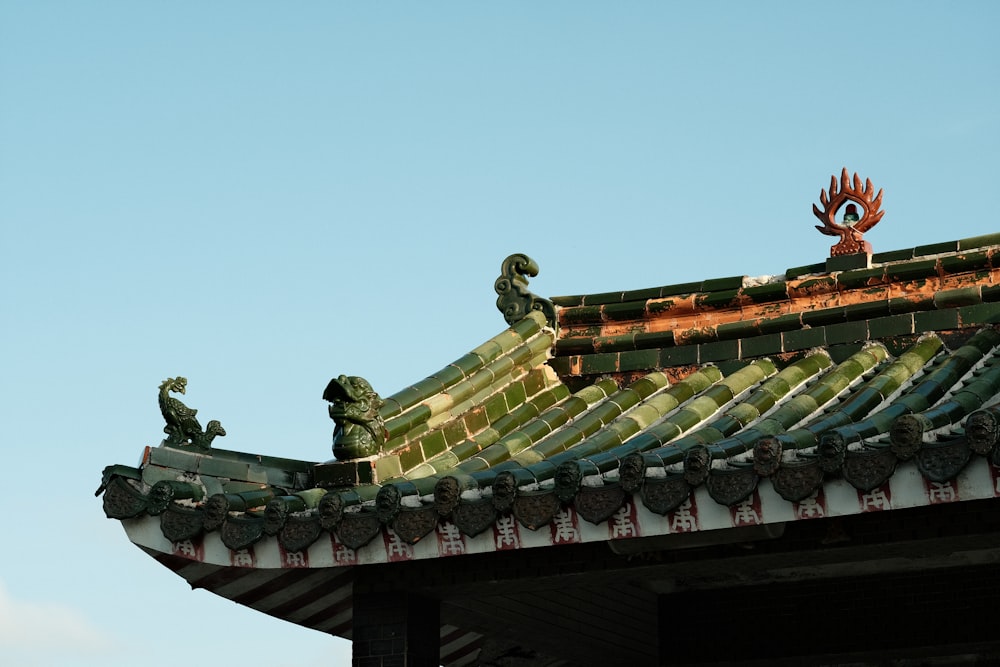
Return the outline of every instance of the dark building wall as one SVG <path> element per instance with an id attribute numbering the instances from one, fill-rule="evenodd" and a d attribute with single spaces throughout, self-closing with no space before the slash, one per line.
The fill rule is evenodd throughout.
<path id="1" fill-rule="evenodd" d="M 939 570 L 818 580 L 714 590 L 689 591 L 660 597 L 661 661 L 665 664 L 801 658 L 843 654 L 880 655 L 945 655 L 969 652 L 968 646 L 994 642 L 1000 639 L 1000 629 L 995 614 L 1000 586 L 1000 569 L 988 565 Z"/>
<path id="2" fill-rule="evenodd" d="M 439 651 L 439 605 L 437 601 L 403 591 L 385 592 L 364 592 L 356 591 L 354 595 L 353 630 L 353 667 L 433 667 L 440 664 Z"/>

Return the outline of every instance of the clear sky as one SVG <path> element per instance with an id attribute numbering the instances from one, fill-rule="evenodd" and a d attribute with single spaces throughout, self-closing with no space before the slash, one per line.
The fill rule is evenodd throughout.
<path id="1" fill-rule="evenodd" d="M 364 376 L 385 396 L 423 378 L 503 329 L 492 286 L 505 255 L 524 251 L 541 264 L 531 289 L 544 296 L 632 289 L 734 275 L 760 276 L 824 260 L 834 239 L 818 234 L 810 207 L 842 166 L 883 188 L 885 217 L 866 237 L 878 252 L 1000 231 L 996 221 L 996 163 L 1000 148 L 1000 3 L 992 2 L 544 2 L 467 3 L 207 2 L 65 2 L 0 0 L 0 257 L 4 527 L 0 541 L 0 664 L 175 667 L 184 664 L 338 664 L 349 659 L 350 643 L 272 619 L 189 586 L 134 547 L 93 494 L 108 463 L 136 464 L 144 446 L 158 444 L 164 434 L 155 394 L 163 378 L 188 377 L 187 404 L 228 429 L 218 447 L 318 461 L 329 459 L 331 426 L 321 394 L 329 378 L 343 373 Z"/>

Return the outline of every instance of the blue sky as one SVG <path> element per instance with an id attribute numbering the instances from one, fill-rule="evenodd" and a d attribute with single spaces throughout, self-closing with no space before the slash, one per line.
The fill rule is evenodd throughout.
<path id="1" fill-rule="evenodd" d="M 385 396 L 437 370 L 504 328 L 492 287 L 504 256 L 524 251 L 542 267 L 531 289 L 545 296 L 639 288 L 733 275 L 761 276 L 824 260 L 834 239 L 818 234 L 810 207 L 842 166 L 883 188 L 885 217 L 867 236 L 877 252 L 1000 231 L 995 223 L 995 162 L 1000 150 L 1000 5 L 992 2 L 652 3 L 21 2 L 0 0 L 0 284 L 4 306 L 0 403 L 7 501 L 0 553 L 0 663 L 25 665 L 175 665 L 179 655 L 196 656 L 195 663 L 337 664 L 351 655 L 349 643 L 272 619 L 189 586 L 129 544 L 119 524 L 105 519 L 95 492 L 105 464 L 131 463 L 163 437 L 155 390 L 165 377 L 188 376 L 187 403 L 229 431 L 219 447 L 318 461 L 330 459 L 330 423 L 320 394 L 331 376 L 362 374 Z"/>

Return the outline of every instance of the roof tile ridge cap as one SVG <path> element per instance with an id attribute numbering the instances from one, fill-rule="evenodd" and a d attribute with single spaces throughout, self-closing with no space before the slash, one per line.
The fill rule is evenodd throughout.
<path id="1" fill-rule="evenodd" d="M 707 364 L 698 370 L 683 378 L 666 386 L 649 396 L 643 403 L 652 406 L 660 413 L 660 417 L 645 427 L 638 433 L 621 444 L 601 453 L 605 454 L 618 452 L 619 456 L 647 450 L 653 447 L 641 449 L 635 449 L 635 438 L 645 433 L 650 433 L 659 426 L 665 423 L 682 409 L 697 399 L 704 391 L 718 384 L 723 378 L 714 365 Z M 720 375 L 714 379 L 708 370 L 713 370 Z M 577 462 L 589 461 L 591 457 L 581 457 Z M 684 391 L 692 391 L 689 396 L 683 397 Z M 697 385 L 703 385 L 699 390 Z"/>
<path id="2" fill-rule="evenodd" d="M 573 426 L 583 434 L 582 442 L 618 419 L 645 399 L 637 398 L 634 403 L 624 399 L 640 395 L 637 391 L 630 387 L 648 377 L 645 376 L 625 387 L 619 387 L 592 403 L 588 404 L 586 408 L 567 423 L 558 429 L 554 430 L 532 446 L 544 441 L 569 426 Z M 609 405 L 613 405 L 612 411 L 617 411 L 616 415 L 605 421 L 598 412 Z M 664 386 L 656 388 L 649 396 L 655 395 L 669 388 L 669 381 Z M 595 422 L 599 424 L 594 429 L 588 430 Z M 653 372 L 661 374 L 666 382 L 666 375 L 658 371 Z M 568 445 L 568 449 L 575 445 Z M 599 390 L 604 391 L 603 387 Z"/>
<path id="3" fill-rule="evenodd" d="M 760 287 L 761 286 L 779 283 L 788 282 L 787 276 L 783 274 L 765 274 L 757 276 L 744 276 L 742 288 Z"/>
<path id="4" fill-rule="evenodd" d="M 752 428 L 780 407 L 783 401 L 792 396 L 817 379 L 829 368 L 834 365 L 827 349 L 817 347 L 807 351 L 801 358 L 779 369 L 774 373 L 766 377 L 754 386 L 748 388 L 730 401 L 731 407 L 727 409 L 723 408 L 723 417 L 730 415 L 737 406 L 751 403 L 766 395 L 773 399 L 773 405 L 756 417 L 745 423 L 740 430 L 744 431 Z"/>
<path id="5" fill-rule="evenodd" d="M 936 410 L 948 402 L 953 400 L 956 395 L 966 390 L 973 384 L 982 380 L 983 376 L 1000 371 L 1000 344 L 986 353 L 965 372 L 934 405 L 930 406 L 925 412 Z"/>
<path id="6" fill-rule="evenodd" d="M 616 303 L 643 302 L 653 300 L 660 300 L 682 295 L 704 295 L 732 289 L 741 289 L 760 286 L 787 281 L 787 276 L 783 274 L 762 274 L 757 276 L 726 276 L 695 281 L 681 282 L 651 287 L 616 291 L 622 295 Z M 573 305 L 560 305 L 559 309 L 608 304 L 586 304 L 586 297 L 609 293 L 614 292 L 597 292 L 593 293 L 555 296 L 551 298 L 566 301 L 573 299 L 581 302 Z M 649 295 L 654 290 L 660 290 L 660 296 Z M 692 287 L 681 291 L 673 291 L 683 287 Z M 741 281 L 738 285 L 734 282 L 737 278 Z M 720 285 L 715 288 L 714 284 Z M 710 287 L 706 288 L 707 283 Z"/>
<path id="7" fill-rule="evenodd" d="M 806 397 L 815 403 L 815 408 L 812 412 L 784 428 L 786 432 L 804 428 L 823 416 L 829 407 L 836 404 L 839 398 L 846 395 L 858 384 L 865 382 L 865 377 L 872 373 L 879 373 L 880 366 L 893 358 L 885 345 L 877 341 L 866 344 L 858 351 L 840 363 L 825 370 L 815 382 L 806 387 L 791 400 Z M 839 391 L 829 392 L 841 378 L 848 382 Z M 860 373 L 852 368 L 852 364 L 860 366 Z"/>
<path id="8" fill-rule="evenodd" d="M 985 351 L 972 344 L 967 343 L 954 350 L 949 349 L 943 343 L 938 352 L 946 356 L 936 368 L 925 368 L 910 378 L 906 384 L 902 386 L 866 417 L 852 424 L 834 429 L 826 433 L 845 441 L 846 445 L 852 446 L 864 441 L 860 435 L 861 431 L 869 428 L 876 423 L 873 416 L 896 405 L 906 405 L 915 395 L 922 394 L 927 399 L 934 395 L 928 388 L 937 388 L 937 397 L 927 403 L 925 408 L 908 410 L 905 414 L 921 414 L 930 411 L 943 404 L 956 392 L 956 387 L 961 387 L 966 379 L 973 377 L 976 371 L 984 367 L 997 348 Z M 930 332 L 916 341 L 912 349 L 929 337 L 937 336 L 936 332 Z M 889 432 L 889 424 L 882 429 L 878 430 L 876 435 L 884 435 Z M 969 368 L 959 374 L 957 368 L 967 363 Z M 969 359 L 969 353 L 978 353 L 974 361 Z M 869 435 L 865 439 L 873 437 Z"/>
<path id="9" fill-rule="evenodd" d="M 977 250 L 985 248 L 996 248 L 1000 247 L 1000 233 L 994 233 L 959 239 L 957 240 L 958 252 L 963 252 L 971 250 Z"/>
<path id="10" fill-rule="evenodd" d="M 887 349 L 880 343 L 876 342 L 867 345 L 840 363 L 823 368 L 794 390 L 787 393 L 784 398 L 766 418 L 761 419 L 758 424 L 766 419 L 774 419 L 781 423 L 781 432 L 793 430 L 800 424 L 807 424 L 827 405 L 843 392 L 863 380 L 864 376 L 890 356 Z M 813 400 L 816 405 L 814 410 L 807 415 L 799 416 L 792 421 L 786 421 L 794 416 L 796 411 L 791 407 L 792 401 Z M 841 390 L 820 403 L 818 399 L 836 379 L 843 377 L 848 378 L 848 384 Z M 860 372 L 853 376 L 846 371 L 851 368 L 851 363 L 860 366 Z M 881 352 L 875 353 L 868 351 L 875 349 Z M 777 413 L 783 413 L 776 418 Z M 865 359 L 866 354 L 870 359 Z"/>
<path id="11" fill-rule="evenodd" d="M 577 425 L 579 421 L 584 419 L 596 408 L 609 402 L 613 396 L 619 393 L 620 389 L 613 390 L 607 386 L 599 386 L 609 384 L 617 386 L 614 380 L 608 378 L 586 386 L 575 392 L 555 406 L 549 409 L 554 411 L 560 409 L 573 412 L 565 406 L 570 399 L 577 398 L 584 402 L 584 406 L 580 410 L 569 415 L 569 419 L 562 425 L 552 430 L 543 440 L 551 437 L 572 427 L 582 431 Z M 510 433 L 505 434 L 501 439 L 506 438 L 521 429 L 524 424 Z M 540 418 L 547 411 L 543 411 L 536 419 Z M 587 437 L 585 432 L 583 438 Z"/>
<path id="12" fill-rule="evenodd" d="M 938 402 L 923 411 L 902 415 L 895 420 L 890 428 L 890 440 L 895 452 L 908 458 L 909 454 L 906 450 L 907 442 L 901 442 L 893 432 L 896 425 L 901 422 L 909 422 L 911 426 L 916 426 L 918 443 L 926 436 L 946 433 L 975 411 L 987 404 L 987 400 L 983 399 L 980 392 L 986 389 L 995 395 L 1000 389 L 1000 363 L 996 363 L 1000 355 L 1000 349 L 996 348 L 987 354 L 955 383 Z"/>
<path id="13" fill-rule="evenodd" d="M 866 346 L 839 364 L 821 369 L 787 393 L 782 401 L 774 406 L 767 416 L 762 415 L 753 426 L 748 425 L 738 434 L 724 438 L 710 445 L 709 453 L 713 466 L 727 462 L 731 459 L 741 460 L 752 450 L 746 441 L 746 434 L 754 433 L 754 436 L 775 435 L 792 432 L 803 428 L 822 415 L 825 408 L 839 396 L 862 380 L 864 376 L 877 367 L 890 356 L 885 346 L 879 343 Z M 847 375 L 849 380 L 847 386 L 821 403 L 818 399 L 820 394 L 837 375 L 842 376 Z M 804 416 L 791 406 L 804 398 L 813 401 L 817 408 Z M 867 350 L 873 348 L 881 348 L 883 356 L 871 352 L 867 353 L 873 363 L 868 368 L 862 361 Z M 861 367 L 861 372 L 852 378 L 845 371 L 852 361 Z M 769 427 L 766 432 L 761 432 L 760 425 L 769 420 L 778 427 L 776 431 Z M 667 445 L 660 449 L 666 450 L 671 445 Z"/>
<path id="14" fill-rule="evenodd" d="M 493 442 L 482 447 L 479 452 L 471 454 L 461 461 L 474 458 L 490 448 L 498 452 L 502 449 L 506 449 L 508 453 L 498 457 L 498 463 L 506 461 L 556 433 L 573 423 L 576 418 L 596 405 L 608 400 L 609 395 L 604 393 L 603 389 L 591 384 L 557 401 L 550 407 L 540 410 L 538 414 L 517 425 L 512 429 L 500 436 Z M 561 413 L 566 413 L 566 421 L 537 441 L 530 441 L 524 446 L 513 451 L 508 445 L 518 440 L 521 431 L 536 422 L 542 421 L 548 423 L 548 419 Z M 577 398 L 585 404 L 580 410 L 575 411 L 566 404 L 573 398 Z M 450 469 L 440 470 L 436 475 L 440 477 L 448 476 Z M 538 396 L 545 392 L 554 390 L 556 386 L 551 386 L 536 394 L 533 398 Z M 594 396 L 591 401 L 588 396 L 594 393 L 603 393 L 601 397 Z M 481 433 L 466 439 L 473 442 Z M 510 413 L 502 418 L 511 418 Z M 496 426 L 496 421 L 490 428 Z M 434 458 L 440 459 L 441 455 Z"/>
<path id="15" fill-rule="evenodd" d="M 567 416 L 565 424 L 554 429 L 546 438 L 571 424 L 577 419 L 595 407 L 607 401 L 614 392 L 608 393 L 605 388 L 597 385 L 601 382 L 586 386 L 564 398 L 554 405 L 541 411 L 538 415 L 527 421 L 500 437 L 497 442 L 505 440 L 532 422 L 538 420 L 542 420 L 544 415 L 550 416 L 564 412 Z M 574 397 L 585 404 L 578 410 L 568 405 Z M 609 383 L 614 381 L 608 379 Z"/>
<path id="16" fill-rule="evenodd" d="M 684 430 L 669 442 L 649 451 L 660 451 L 667 452 L 669 447 L 675 449 L 680 445 L 682 449 L 698 442 L 692 438 L 694 434 L 703 429 L 715 426 L 716 422 L 726 417 L 736 405 L 747 402 L 751 396 L 759 392 L 770 394 L 775 400 L 774 406 L 744 425 L 739 432 L 748 432 L 782 406 L 783 402 L 803 391 L 805 387 L 823 374 L 830 366 L 812 362 L 817 356 L 830 360 L 829 352 L 822 348 L 814 348 L 802 358 L 788 365 L 757 383 L 756 387 L 752 386 L 741 392 L 742 400 L 735 396 L 729 401 L 719 406 L 715 413 L 702 419 L 696 424 Z M 779 387 L 783 381 L 789 388 L 778 396 L 773 389 Z M 733 435 L 728 435 L 713 444 L 720 444 L 733 439 Z M 815 366 L 810 374 L 808 366 Z M 669 416 L 660 423 L 667 423 Z M 701 392 L 694 400 L 705 393 Z"/>
<path id="17" fill-rule="evenodd" d="M 430 464 L 445 457 L 458 445 L 471 442 L 476 442 L 478 438 L 491 429 L 499 433 L 504 426 L 497 426 L 503 419 L 516 419 L 515 414 L 519 409 L 530 404 L 538 410 L 538 414 L 529 418 L 497 438 L 494 442 L 480 446 L 479 452 L 495 444 L 505 437 L 517 432 L 527 424 L 536 419 L 543 413 L 551 408 L 562 404 L 569 396 L 569 388 L 560 381 L 552 382 L 545 381 L 535 393 L 529 394 L 524 386 L 523 398 L 518 397 L 517 402 L 507 404 L 507 412 L 496 420 L 487 424 L 461 441 L 449 446 L 442 452 L 427 459 L 424 463 Z M 418 443 L 430 436 L 465 418 L 466 414 L 474 408 L 470 407 L 430 427 L 428 431 L 415 438 L 413 442 Z M 531 368 L 520 374 L 509 374 L 510 381 L 502 385 L 494 386 L 489 397 L 505 394 L 505 401 L 510 397 L 504 391 L 517 382 L 523 382 L 535 368 Z M 554 397 L 552 403 L 544 407 L 538 407 L 540 403 L 547 401 L 549 397 Z M 459 463 L 476 455 L 476 451 L 458 459 Z M 555 395 L 564 389 L 568 394 L 562 398 Z"/>
<path id="18" fill-rule="evenodd" d="M 447 394 L 464 382 L 471 383 L 472 392 L 467 391 L 457 394 L 453 398 L 452 405 L 457 404 L 487 390 L 490 396 L 503 391 L 511 385 L 521 381 L 534 370 L 551 371 L 545 364 L 552 356 L 551 340 L 544 347 L 541 343 L 545 333 L 544 331 L 494 360 L 464 380 L 443 390 L 442 394 Z M 561 382 L 553 370 L 552 377 L 546 376 L 545 388 Z M 521 361 L 512 358 L 514 354 L 526 350 L 527 358 Z M 486 378 L 485 382 L 480 378 Z"/>
<path id="19" fill-rule="evenodd" d="M 922 254 L 915 254 L 911 257 L 898 259 L 891 259 L 877 262 L 873 261 L 870 268 L 895 267 L 904 266 L 908 264 L 922 262 L 967 254 L 971 251 L 981 250 L 987 248 L 996 247 L 994 246 L 986 245 L 979 247 L 941 251 L 939 252 L 930 252 Z"/>
<path id="20" fill-rule="evenodd" d="M 923 260 L 966 253 L 970 251 L 992 248 L 1000 248 L 1000 233 L 993 233 L 964 238 L 955 240 L 921 245 L 910 248 L 900 248 L 887 251 L 873 253 L 873 267 L 894 264 L 899 264 L 916 260 Z M 917 249 L 944 245 L 954 243 L 955 249 L 920 254 L 916 254 Z M 874 257 L 896 255 L 908 251 L 912 254 L 909 257 L 879 261 L 874 261 Z"/>
<path id="21" fill-rule="evenodd" d="M 710 415 L 704 417 L 699 421 L 698 426 L 707 426 L 707 422 L 748 394 L 757 385 L 776 375 L 777 371 L 769 359 L 758 359 L 732 374 L 722 377 L 691 398 L 665 411 L 660 411 L 655 404 L 656 397 L 665 394 L 673 386 L 665 374 L 659 371 L 653 372 L 664 376 L 667 382 L 631 406 L 622 409 L 621 413 L 599 429 L 568 448 L 570 450 L 590 441 L 598 434 L 627 420 L 637 421 L 633 415 L 641 406 L 650 405 L 659 413 L 656 419 L 644 425 L 640 423 L 640 430 L 618 445 L 610 446 L 600 451 L 606 451 L 625 444 L 631 439 L 668 420 L 671 415 L 686 406 L 690 406 L 705 397 L 705 393 L 714 386 L 725 386 L 733 397 L 721 402 L 714 398 L 715 407 Z M 633 385 L 652 374 L 651 372 L 607 399 L 613 401 L 615 395 L 630 390 Z M 761 379 L 747 381 L 747 376 L 753 375 L 756 370 L 762 374 Z M 737 382 L 745 383 L 737 392 L 732 385 Z M 698 429 L 695 427 L 682 432 L 688 435 Z M 771 366 L 771 373 L 765 368 L 765 364 Z"/>
<path id="22" fill-rule="evenodd" d="M 852 423 L 843 426 L 856 425 L 895 402 L 908 387 L 912 386 L 926 366 L 943 348 L 943 343 L 939 337 L 926 336 L 916 341 L 898 356 L 884 359 L 852 381 L 849 387 L 858 385 L 862 391 L 855 391 L 835 403 L 831 400 L 826 407 L 821 406 L 816 415 L 803 422 L 798 428 L 789 430 L 787 434 L 792 435 L 794 431 L 810 431 L 818 438 L 827 432 L 842 427 L 838 426 L 819 430 L 815 429 L 836 414 L 852 415 L 858 403 L 870 402 L 872 397 L 864 395 L 863 390 L 875 390 L 881 398 L 866 410 L 862 418 L 850 417 Z M 899 378 L 901 368 L 905 373 L 905 377 Z M 865 376 L 873 372 L 875 374 L 865 381 Z"/>
<path id="23" fill-rule="evenodd" d="M 395 419 L 412 409 L 421 405 L 427 400 L 466 379 L 497 359 L 506 355 L 514 348 L 549 329 L 554 340 L 555 331 L 548 327 L 544 314 L 533 310 L 522 319 L 486 341 L 450 364 L 419 381 L 385 398 L 386 403 L 380 411 L 384 419 Z M 430 384 L 435 380 L 442 386 L 426 391 L 419 391 L 414 394 L 413 389 L 422 383 Z M 394 412 L 397 405 L 400 412 Z"/>

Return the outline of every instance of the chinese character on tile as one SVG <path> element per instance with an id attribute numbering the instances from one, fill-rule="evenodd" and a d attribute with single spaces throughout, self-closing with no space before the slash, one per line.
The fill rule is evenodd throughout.
<path id="1" fill-rule="evenodd" d="M 181 555 L 192 558 L 196 557 L 196 550 L 192 541 L 190 540 L 186 540 L 174 543 L 174 552 Z"/>
<path id="2" fill-rule="evenodd" d="M 232 552 L 232 564 L 237 567 L 253 567 L 253 555 L 246 549 Z"/>
<path id="3" fill-rule="evenodd" d="M 825 516 L 825 509 L 818 499 L 819 489 L 810 496 L 795 504 L 797 518 L 801 519 L 812 518 L 820 518 Z"/>
<path id="4" fill-rule="evenodd" d="M 761 523 L 761 518 L 758 511 L 754 506 L 750 498 L 742 502 L 733 509 L 733 518 L 734 522 L 737 526 L 748 525 L 757 525 Z"/>
<path id="5" fill-rule="evenodd" d="M 553 520 L 553 533 L 552 538 L 554 543 L 578 542 L 580 538 L 573 516 L 567 509 L 562 509 L 555 516 Z"/>
<path id="6" fill-rule="evenodd" d="M 885 510 L 890 509 L 890 501 L 885 489 L 881 487 L 864 494 L 859 494 L 860 498 L 862 512 L 877 510 Z"/>
<path id="7" fill-rule="evenodd" d="M 629 502 L 622 506 L 611 519 L 611 538 L 615 538 L 638 537 L 638 532 L 632 517 L 632 504 Z"/>
<path id="8" fill-rule="evenodd" d="M 444 555 L 453 555 L 465 553 L 465 545 L 461 534 L 457 526 L 450 522 L 440 522 L 437 527 L 439 550 Z"/>
<path id="9" fill-rule="evenodd" d="M 932 504 L 952 502 L 957 501 L 957 495 L 956 490 L 952 482 L 929 482 L 928 489 L 929 499 Z"/>
<path id="10" fill-rule="evenodd" d="M 334 560 L 340 565 L 356 564 L 356 551 L 338 543 L 334 551 Z"/>
<path id="11" fill-rule="evenodd" d="M 301 552 L 289 552 L 285 554 L 285 563 L 287 567 L 306 567 L 306 562 L 305 555 Z"/>
<path id="12" fill-rule="evenodd" d="M 697 530 L 697 524 L 695 515 L 693 513 L 693 507 L 690 497 L 685 502 L 678 507 L 672 514 L 670 522 L 670 530 L 673 532 L 688 532 Z"/>
<path id="13" fill-rule="evenodd" d="M 501 550 L 518 546 L 518 536 L 516 522 L 512 515 L 506 515 L 501 517 L 496 521 L 494 531 L 496 548 Z"/>

